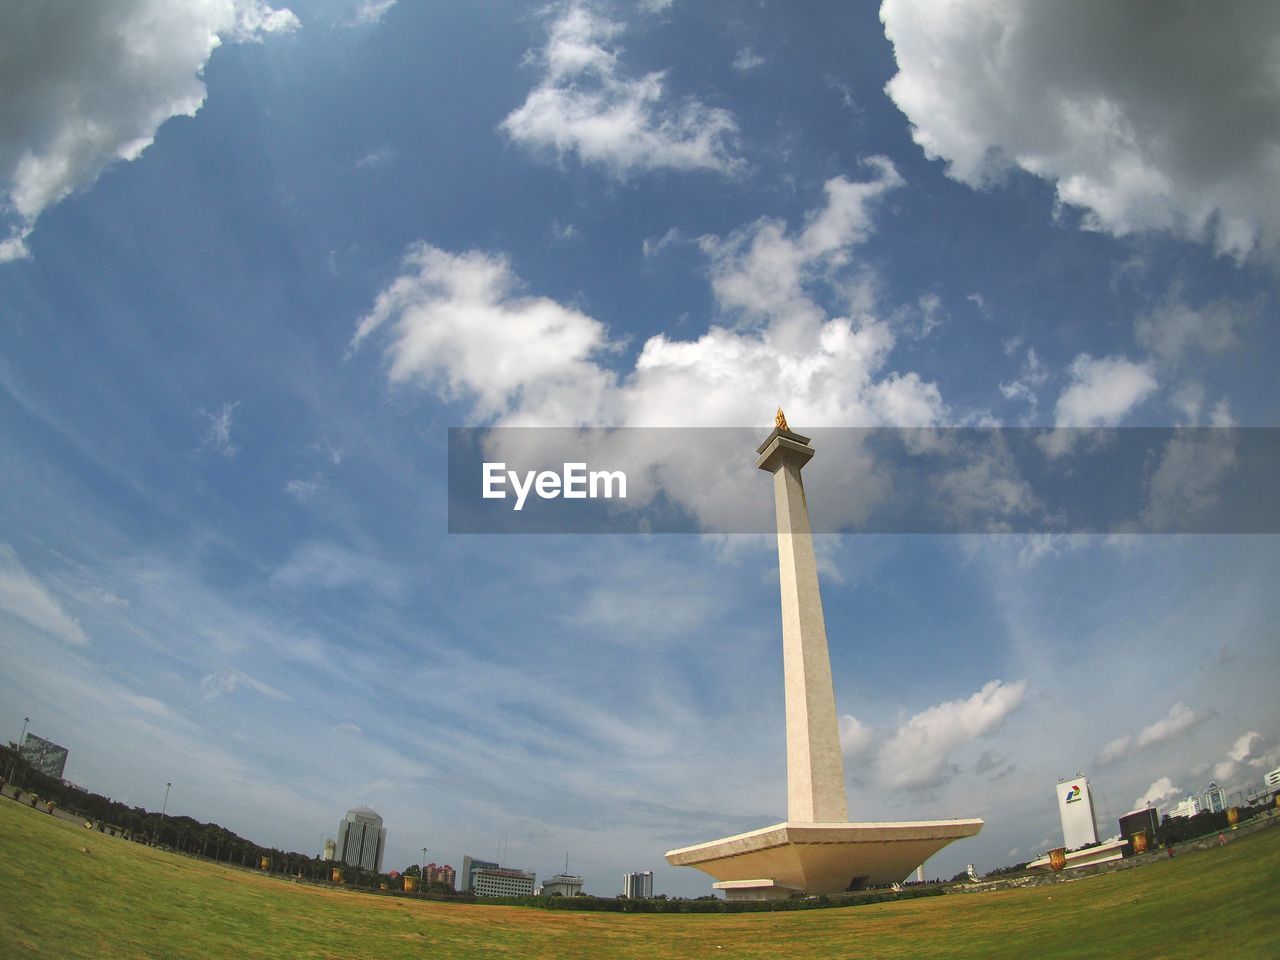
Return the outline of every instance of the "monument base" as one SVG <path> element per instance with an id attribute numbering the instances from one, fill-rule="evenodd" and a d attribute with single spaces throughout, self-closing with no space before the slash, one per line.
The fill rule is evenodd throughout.
<path id="1" fill-rule="evenodd" d="M 868 823 L 789 821 L 730 837 L 670 851 L 664 857 L 672 866 L 692 866 L 712 876 L 729 899 L 781 899 L 800 893 L 833 895 L 870 886 L 885 885 L 903 881 L 921 864 L 952 841 L 977 834 L 983 825 L 982 819 Z"/>

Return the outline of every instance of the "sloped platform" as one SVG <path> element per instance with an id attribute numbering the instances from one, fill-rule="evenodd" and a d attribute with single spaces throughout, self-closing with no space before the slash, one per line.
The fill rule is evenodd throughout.
<path id="1" fill-rule="evenodd" d="M 860 887 L 901 882 L 922 862 L 955 840 L 978 834 L 984 823 L 981 819 L 864 823 L 838 822 L 785 822 L 738 835 L 670 851 L 664 856 L 672 866 L 692 866 L 712 876 L 728 898 L 780 898 L 799 890 L 809 894 L 836 894 Z"/>

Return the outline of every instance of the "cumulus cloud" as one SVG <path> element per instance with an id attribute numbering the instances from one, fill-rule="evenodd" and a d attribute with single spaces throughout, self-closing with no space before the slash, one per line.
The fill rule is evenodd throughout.
<path id="1" fill-rule="evenodd" d="M 1140 809 L 1147 806 L 1157 807 L 1165 801 L 1180 795 L 1181 791 L 1171 782 L 1168 776 L 1160 778 L 1151 784 L 1133 803 L 1133 809 Z"/>
<path id="2" fill-rule="evenodd" d="M 629 367 L 602 322 L 577 309 L 525 293 L 509 262 L 502 255 L 472 251 L 457 254 L 421 243 L 406 254 L 404 272 L 382 291 L 353 334 L 353 352 L 373 337 L 385 344 L 390 382 L 416 385 L 467 405 L 472 419 L 503 426 L 716 427 L 761 424 L 780 402 L 796 426 L 928 426 L 940 422 L 947 412 L 937 385 L 888 366 L 896 335 L 858 279 L 855 250 L 870 234 L 878 199 L 902 181 L 887 160 L 875 159 L 864 182 L 837 177 L 826 183 L 824 202 L 795 226 L 773 219 L 760 219 L 724 237 L 703 237 L 699 242 L 718 309 L 717 321 L 698 337 L 682 341 L 660 333 L 646 341 Z M 707 462 L 724 451 L 690 450 L 653 451 L 660 461 L 614 464 L 615 469 L 658 472 L 659 485 L 712 530 L 742 529 L 741 516 L 757 516 L 756 489 L 707 482 Z M 851 447 L 829 460 L 831 470 L 866 478 L 840 507 L 853 520 L 881 491 L 862 451 Z"/>
<path id="3" fill-rule="evenodd" d="M 1267 752 L 1267 740 L 1257 731 L 1249 731 L 1238 738 L 1234 743 L 1226 758 L 1214 766 L 1213 779 L 1220 784 L 1230 783 L 1241 772 L 1248 772 L 1248 768 L 1258 769 L 1268 766 L 1275 761 L 1274 754 Z"/>
<path id="4" fill-rule="evenodd" d="M 626 29 L 588 4 L 574 3 L 552 9 L 546 47 L 529 58 L 541 69 L 541 77 L 524 102 L 503 120 L 501 127 L 513 141 L 530 148 L 553 152 L 560 157 L 575 153 L 583 164 L 600 164 L 618 179 L 650 169 L 708 170 L 727 174 L 742 164 L 732 151 L 738 125 L 728 111 L 688 98 L 678 100 L 667 95 L 665 73 L 656 71 L 639 77 L 628 77 L 620 65 L 621 50 L 616 41 Z"/>
<path id="5" fill-rule="evenodd" d="M 856 717 L 847 714 L 840 717 L 839 725 L 839 738 L 843 754 L 849 758 L 857 758 L 869 752 L 875 743 L 875 733 L 872 727 L 860 721 Z"/>
<path id="6" fill-rule="evenodd" d="M 774 219 L 761 219 L 725 237 L 702 237 L 712 288 L 726 325 L 714 324 L 695 340 L 677 340 L 660 333 L 645 342 L 629 371 L 609 365 L 620 352 L 601 321 L 548 299 L 524 295 L 506 257 L 474 251 L 456 254 L 425 244 L 414 244 L 405 257 L 405 271 L 377 296 L 373 309 L 359 321 L 352 343 L 353 350 L 385 326 L 390 381 L 420 385 L 448 399 L 468 401 L 473 416 L 506 425 L 721 426 L 758 423 L 777 397 L 797 423 L 816 426 L 933 425 L 946 411 L 938 388 L 915 375 L 885 369 L 896 339 L 889 323 L 874 314 L 874 304 L 846 283 L 856 248 L 870 235 L 876 200 L 902 181 L 887 160 L 875 159 L 872 178 L 858 183 L 839 176 L 826 183 L 825 200 L 796 230 Z"/>
<path id="7" fill-rule="evenodd" d="M 1069 369 L 1070 382 L 1059 397 L 1055 410 L 1055 424 L 1064 427 L 1109 427 L 1117 425 L 1131 410 L 1154 392 L 1157 386 L 1155 377 L 1148 364 L 1139 364 L 1118 356 L 1095 358 L 1087 354 L 1080 354 L 1073 361 Z"/>
<path id="8" fill-rule="evenodd" d="M 289 9 L 272 9 L 260 0 L 229 0 L 217 3 L 170 3 L 159 0 L 97 0 L 88 4 L 62 0 L 20 4 L 7 11 L 5 29 L 0 33 L 0 209 L 0 263 L 30 256 L 26 242 L 42 212 L 74 192 L 91 184 L 112 161 L 135 159 L 151 144 L 160 125 L 174 116 L 194 116 L 203 103 L 206 89 L 200 76 L 214 49 L 223 41 L 253 42 L 268 34 L 295 30 L 300 22 Z"/>
<path id="9" fill-rule="evenodd" d="M 1272 4 L 1207 4 L 1155 5 L 1136 0 L 1085 0 L 1058 4 L 1027 0 L 884 1 L 880 13 L 899 68 L 886 89 L 913 125 L 913 137 L 929 157 L 944 159 L 951 177 L 975 187 L 987 186 L 1015 167 L 1054 183 L 1059 201 L 1084 210 L 1084 227 L 1120 235 L 1152 229 L 1211 244 L 1218 252 L 1242 259 L 1258 249 L 1273 257 L 1280 248 L 1280 87 L 1280 73 L 1275 68 L 1280 8 Z"/>
<path id="10" fill-rule="evenodd" d="M 1212 713 L 1196 711 L 1177 701 L 1166 716 L 1145 727 L 1135 735 L 1126 734 L 1116 738 L 1106 744 L 1098 757 L 1099 764 L 1108 764 L 1122 757 L 1177 738 L 1185 734 L 1210 717 Z"/>
<path id="11" fill-rule="evenodd" d="M 1025 680 L 1009 684 L 993 679 L 967 699 L 944 702 L 912 716 L 887 740 L 878 757 L 877 768 L 881 781 L 890 788 L 913 788 L 933 783 L 945 775 L 952 753 L 959 748 L 997 729 L 1023 701 L 1026 689 Z"/>
<path id="12" fill-rule="evenodd" d="M 490 419 L 513 414 L 518 406 L 539 411 L 552 423 L 571 423 L 576 416 L 590 420 L 599 415 L 603 395 L 616 378 L 595 360 L 611 347 L 604 324 L 580 312 L 543 297 L 520 296 L 517 281 L 505 257 L 473 251 L 456 255 L 421 242 L 412 246 L 403 258 L 406 271 L 378 296 L 372 311 L 361 320 L 352 343 L 353 349 L 382 325 L 391 323 L 390 378 L 393 382 L 413 381 L 432 389 L 445 398 L 471 400 L 477 416 Z"/>
<path id="13" fill-rule="evenodd" d="M 14 550 L 5 544 L 0 544 L 0 610 L 12 615 L 41 631 L 72 645 L 80 646 L 88 643 L 88 638 L 77 620 L 66 612 L 53 594 L 42 584 L 28 573 Z"/>

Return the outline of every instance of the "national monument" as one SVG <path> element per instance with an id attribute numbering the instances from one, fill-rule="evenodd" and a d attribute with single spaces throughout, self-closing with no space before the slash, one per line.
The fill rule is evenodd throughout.
<path id="1" fill-rule="evenodd" d="M 835 700 L 815 556 L 801 469 L 815 454 L 808 438 L 792 432 L 779 408 L 775 428 L 758 449 L 757 467 L 774 475 L 781 600 L 787 755 L 788 806 L 787 821 L 740 834 L 670 851 L 664 856 L 673 866 L 693 866 L 711 875 L 729 899 L 773 899 L 799 894 L 835 894 L 865 886 L 899 882 L 949 842 L 978 833 L 984 822 L 980 819 L 871 823 L 849 821 Z"/>

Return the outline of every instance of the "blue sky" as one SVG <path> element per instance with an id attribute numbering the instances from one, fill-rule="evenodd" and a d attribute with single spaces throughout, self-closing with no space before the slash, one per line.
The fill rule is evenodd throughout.
<path id="1" fill-rule="evenodd" d="M 778 403 L 794 425 L 1277 426 L 1276 276 L 1280 260 L 1278 14 L 1239 3 L 1155 14 L 1147 4 L 888 0 L 883 4 L 427 4 L 384 2 L 169 4 L 38 4 L 0 38 L 0 652 L 0 725 L 16 738 L 22 724 L 70 748 L 69 778 L 128 802 L 156 808 L 171 780 L 170 810 L 220 822 L 264 844 L 316 852 L 348 807 L 367 802 L 387 819 L 390 865 L 495 854 L 546 876 L 569 862 L 594 893 L 615 894 L 624 870 L 656 869 L 659 892 L 698 895 L 709 882 L 663 864 L 664 850 L 773 822 L 786 814 L 775 554 L 758 537 L 453 537 L 444 532 L 448 426 L 769 426 Z M 1240 790 L 1280 762 L 1275 537 L 821 537 L 823 587 L 854 818 L 985 817 L 984 832 L 938 856 L 930 875 L 1015 862 L 1058 843 L 1053 780 L 1086 769 L 1111 823 L 1144 796 L 1169 804 L 1213 778 Z"/>

